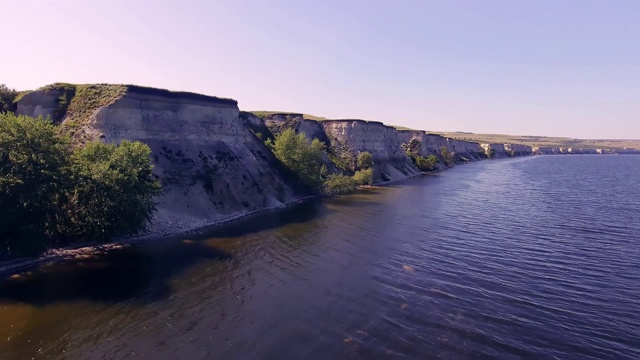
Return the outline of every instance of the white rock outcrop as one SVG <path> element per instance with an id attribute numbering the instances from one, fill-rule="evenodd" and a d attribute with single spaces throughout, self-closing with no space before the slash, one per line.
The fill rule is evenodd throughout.
<path id="1" fill-rule="evenodd" d="M 374 165 L 374 182 L 381 183 L 401 181 L 419 175 L 420 171 L 415 166 L 400 145 L 401 141 L 398 131 L 394 128 L 381 123 L 354 119 L 355 120 L 327 120 L 319 122 L 330 142 L 332 147 L 341 149 L 343 152 L 351 154 L 352 158 L 357 157 L 358 153 L 366 151 L 372 154 Z"/>
<path id="2" fill-rule="evenodd" d="M 239 111 L 236 101 L 186 93 L 175 93 L 163 90 L 134 87 L 130 87 L 124 95 L 108 106 L 97 109 L 87 121 L 87 126 L 104 141 L 116 143 L 124 139 L 141 141 L 149 145 L 152 151 L 154 173 L 162 182 L 163 194 L 157 198 L 158 211 L 151 225 L 151 230 L 156 233 L 173 233 L 190 230 L 252 213 L 282 206 L 300 199 L 305 194 L 296 194 L 292 182 L 284 178 L 272 153 L 245 125 L 239 117 Z M 50 115 L 53 108 L 51 98 L 36 91 L 27 95 L 18 104 L 21 113 L 29 115 Z"/>

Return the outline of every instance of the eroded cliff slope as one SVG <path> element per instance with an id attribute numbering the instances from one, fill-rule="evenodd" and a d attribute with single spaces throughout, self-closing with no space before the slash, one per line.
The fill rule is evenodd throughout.
<path id="1" fill-rule="evenodd" d="M 397 130 L 381 123 L 361 120 L 324 120 L 320 121 L 305 119 L 303 114 L 289 113 L 269 113 L 261 115 L 261 119 L 271 133 L 276 134 L 287 128 L 291 128 L 299 132 L 304 132 L 310 140 L 316 138 L 325 143 L 327 147 L 328 156 L 325 160 L 325 164 L 331 172 L 344 171 L 351 173 L 356 170 L 356 160 L 359 153 L 365 151 L 372 154 L 374 165 L 374 183 L 380 183 L 401 181 L 415 176 L 420 173 L 400 145 L 400 138 Z"/>
<path id="2" fill-rule="evenodd" d="M 354 162 L 358 153 L 366 151 L 372 154 L 374 165 L 374 181 L 380 183 L 401 181 L 419 175 L 420 171 L 414 166 L 411 160 L 400 145 L 399 133 L 396 129 L 379 122 L 366 121 L 365 120 L 327 120 L 320 123 L 335 152 L 345 159 L 351 158 Z"/>
<path id="3" fill-rule="evenodd" d="M 424 131 L 412 130 L 400 130 L 399 136 L 405 148 L 409 149 L 416 155 L 426 157 L 433 155 L 439 157 L 441 161 L 445 161 L 442 157 L 442 149 L 444 148 L 453 155 L 455 162 L 474 160 L 478 160 L 486 157 L 486 153 L 480 144 L 447 138 L 440 135 L 428 133 Z"/>
<path id="4" fill-rule="evenodd" d="M 118 142 L 124 139 L 141 141 L 149 145 L 153 153 L 154 172 L 162 182 L 164 192 L 158 199 L 158 211 L 150 228 L 157 233 L 172 233 L 204 226 L 253 212 L 281 206 L 299 199 L 303 194 L 296 194 L 292 183 L 283 176 L 277 161 L 269 150 L 245 125 L 239 117 L 239 110 L 236 101 L 189 93 L 180 93 L 134 86 L 124 86 L 124 91 L 105 102 L 94 102 L 98 106 L 84 109 L 84 117 L 75 116 L 71 113 L 60 113 L 60 101 L 68 101 L 67 108 L 74 109 L 74 95 L 67 99 L 64 92 L 56 88 L 42 89 L 26 95 L 18 102 L 18 113 L 33 116 L 50 116 L 62 126 L 68 126 L 76 140 L 100 139 L 106 142 Z"/>
<path id="5" fill-rule="evenodd" d="M 440 160 L 435 169 L 443 169 L 451 164 L 485 158 L 527 155 L 531 153 L 531 148 L 507 144 L 482 144 L 448 138 L 420 131 L 401 131 L 378 122 L 354 119 L 332 120 L 317 117 L 313 120 L 302 114 L 265 112 L 259 114 L 239 111 L 237 101 L 185 92 L 176 92 L 130 85 L 91 85 L 53 84 L 24 95 L 17 103 L 17 113 L 32 116 L 48 116 L 77 143 L 95 140 L 116 143 L 124 139 L 142 141 L 151 147 L 155 174 L 162 182 L 163 194 L 157 198 L 158 210 L 151 227 L 154 233 L 174 233 L 214 224 L 226 220 L 292 203 L 308 195 L 282 166 L 264 143 L 288 127 L 306 133 L 310 141 L 315 137 L 326 144 L 327 154 L 324 159 L 328 171 L 351 175 L 357 170 L 356 161 L 358 154 L 367 151 L 373 156 L 374 183 L 380 184 L 405 180 L 421 174 L 411 160 L 417 156 L 436 155 Z"/>

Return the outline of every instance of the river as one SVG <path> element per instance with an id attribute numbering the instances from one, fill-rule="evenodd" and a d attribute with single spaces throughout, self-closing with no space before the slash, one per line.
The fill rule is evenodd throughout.
<path id="1" fill-rule="evenodd" d="M 472 163 L 389 187 L 374 187 L 351 195 L 316 201 L 221 228 L 197 237 L 156 241 L 62 263 L 50 264 L 0 282 L 0 359 L 212 359 L 487 359 L 640 359 L 640 156 L 542 156 Z"/>

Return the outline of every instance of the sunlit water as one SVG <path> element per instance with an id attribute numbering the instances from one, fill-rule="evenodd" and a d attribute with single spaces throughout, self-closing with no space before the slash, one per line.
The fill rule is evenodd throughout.
<path id="1" fill-rule="evenodd" d="M 76 261 L 50 265 L 0 284 L 0 359 L 99 359 L 124 358 L 187 359 L 397 359 L 529 358 L 534 359 L 640 359 L 640 156 L 547 156 L 473 163 L 387 188 L 375 188 L 353 195 L 312 203 L 219 230 L 202 238 L 158 242 Z"/>

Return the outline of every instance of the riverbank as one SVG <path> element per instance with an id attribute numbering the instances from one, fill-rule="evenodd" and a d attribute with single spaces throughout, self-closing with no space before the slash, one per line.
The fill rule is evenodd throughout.
<path id="1" fill-rule="evenodd" d="M 0 261 L 0 276 L 8 276 L 27 271 L 46 264 L 91 256 L 148 241 L 167 240 L 193 235 L 198 235 L 224 225 L 248 219 L 262 214 L 284 210 L 290 207 L 323 197 L 324 195 L 318 194 L 305 197 L 273 207 L 228 217 L 215 222 L 195 221 L 185 224 L 183 219 L 165 219 L 156 224 L 148 231 L 142 234 L 115 239 L 108 243 L 87 242 L 63 247 L 50 249 L 40 256 L 33 258 L 22 257 L 8 260 Z M 382 182 L 377 183 L 371 186 L 387 186 L 402 183 L 421 176 L 432 175 L 447 170 L 449 166 L 439 170 L 420 173 L 402 180 Z M 180 226 L 176 226 L 176 222 L 181 222 Z M 177 232 L 172 229 L 180 228 Z M 464 162 L 457 165 L 462 165 L 468 162 Z"/>
<path id="2" fill-rule="evenodd" d="M 28 271 L 36 267 L 50 263 L 92 256 L 109 251 L 144 242 L 160 240 L 170 240 L 176 238 L 200 234 L 220 226 L 246 219 L 270 212 L 275 212 L 319 198 L 323 196 L 319 194 L 306 197 L 280 205 L 264 209 L 233 216 L 208 224 L 195 222 L 185 229 L 183 225 L 179 231 L 171 232 L 166 224 L 155 226 L 154 230 L 141 234 L 119 238 L 105 244 L 93 242 L 87 242 L 64 247 L 50 249 L 38 257 L 33 258 L 21 257 L 8 260 L 0 261 L 0 276 L 10 276 L 17 273 Z"/>

